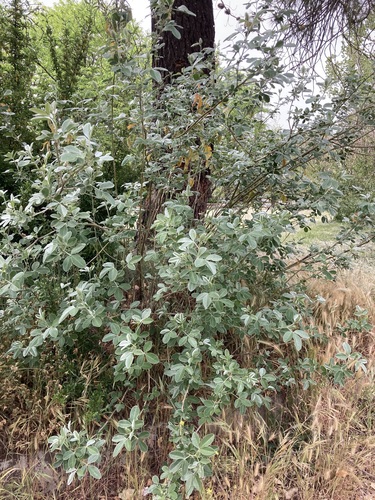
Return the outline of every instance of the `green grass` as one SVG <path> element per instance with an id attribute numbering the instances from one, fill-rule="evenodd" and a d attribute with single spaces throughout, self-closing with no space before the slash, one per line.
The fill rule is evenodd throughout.
<path id="1" fill-rule="evenodd" d="M 335 239 L 344 225 L 345 224 L 335 221 L 331 221 L 326 223 L 318 222 L 315 224 L 311 224 L 307 232 L 302 229 L 297 230 L 294 234 L 287 236 L 290 238 L 306 247 L 310 246 L 312 244 L 331 244 L 335 242 Z M 375 266 L 375 242 L 367 243 L 356 255 L 356 259 L 360 258 L 361 262 L 371 266 Z"/>
<path id="2" fill-rule="evenodd" d="M 338 222 L 334 221 L 329 223 L 318 222 L 315 224 L 311 224 L 310 228 L 306 231 L 303 229 L 298 230 L 293 236 L 296 241 L 300 241 L 304 244 L 311 244 L 315 242 L 333 242 L 336 236 L 340 231 L 342 224 Z"/>

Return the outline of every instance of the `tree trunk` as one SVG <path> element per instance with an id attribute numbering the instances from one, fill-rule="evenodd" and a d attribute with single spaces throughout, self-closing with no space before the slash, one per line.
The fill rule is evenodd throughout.
<path id="1" fill-rule="evenodd" d="M 213 7 L 212 0 L 174 0 L 172 15 L 171 19 L 176 23 L 177 28 L 181 35 L 180 39 L 176 38 L 171 31 L 163 31 L 159 32 L 159 23 L 158 10 L 154 11 L 152 21 L 153 31 L 157 37 L 158 47 L 153 59 L 153 66 L 165 68 L 168 72 L 165 80 L 169 82 L 174 74 L 180 73 L 183 68 L 189 66 L 189 61 L 188 56 L 194 52 L 198 52 L 206 48 L 214 48 L 215 34 Z M 187 12 L 176 10 L 181 7 L 185 7 L 191 12 L 195 14 L 195 16 L 185 13 Z"/>
<path id="2" fill-rule="evenodd" d="M 160 67 L 168 70 L 163 75 L 163 86 L 172 83 L 174 75 L 180 74 L 182 69 L 190 66 L 189 55 L 195 52 L 199 52 L 207 48 L 214 49 L 215 33 L 213 7 L 212 0 L 175 0 L 170 17 L 182 37 L 178 38 L 172 32 L 162 29 L 165 25 L 165 19 L 162 19 L 162 13 L 155 1 L 152 16 L 152 27 L 155 38 L 156 47 L 153 57 L 153 67 Z M 191 166 L 189 172 L 194 181 L 192 187 L 194 194 L 190 197 L 189 202 L 194 211 L 194 219 L 202 218 L 207 210 L 208 203 L 211 192 L 210 172 L 205 164 Z M 160 210 L 168 194 L 160 192 L 149 193 L 144 208 L 143 226 L 149 228 Z M 189 14 L 178 8 L 185 8 L 196 15 Z"/>

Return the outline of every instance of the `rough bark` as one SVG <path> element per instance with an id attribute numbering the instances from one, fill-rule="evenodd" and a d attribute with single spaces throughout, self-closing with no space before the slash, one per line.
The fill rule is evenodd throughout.
<path id="1" fill-rule="evenodd" d="M 175 0 L 173 6 L 171 17 L 182 37 L 178 38 L 170 31 L 163 30 L 163 23 L 156 5 L 152 17 L 152 25 L 155 38 L 156 48 L 153 55 L 153 66 L 163 68 L 167 70 L 164 74 L 163 85 L 173 83 L 173 76 L 181 73 L 182 69 L 190 66 L 189 57 L 192 53 L 214 48 L 215 34 L 213 7 L 212 0 Z M 190 197 L 189 203 L 194 211 L 194 218 L 198 219 L 203 217 L 206 212 L 211 191 L 210 171 L 204 164 L 190 166 L 189 171 L 194 180 L 192 188 L 195 194 Z M 167 193 L 158 193 L 148 197 L 145 205 L 144 218 L 144 226 L 149 226 L 154 221 L 149 219 L 156 215 L 167 197 Z M 196 16 L 191 15 L 178 8 L 185 7 Z M 156 199 L 158 207 L 152 206 Z"/>
<path id="2" fill-rule="evenodd" d="M 172 19 L 176 24 L 181 35 L 180 39 L 176 38 L 171 31 L 160 31 L 158 15 L 157 10 L 153 15 L 153 31 L 157 36 L 158 49 L 154 55 L 153 63 L 154 67 L 161 67 L 167 70 L 166 80 L 170 81 L 172 75 L 181 72 L 182 68 L 189 66 L 189 55 L 207 48 L 214 48 L 215 33 L 213 7 L 212 0 L 175 0 L 172 13 Z M 196 15 L 194 16 L 190 15 L 185 12 L 176 9 L 183 6 Z"/>
<path id="3" fill-rule="evenodd" d="M 163 81 L 160 87 L 161 94 L 165 85 L 173 84 L 174 76 L 180 74 L 182 69 L 189 66 L 189 55 L 195 52 L 199 52 L 208 48 L 213 49 L 215 36 L 213 7 L 212 0 L 175 0 L 171 14 L 171 18 L 182 37 L 178 38 L 171 32 L 162 29 L 168 19 L 162 19 L 159 0 L 151 0 L 152 10 L 152 24 L 154 39 L 153 67 L 161 67 L 167 70 L 163 75 Z M 144 201 L 137 239 L 140 254 L 144 254 L 152 233 L 151 227 L 166 200 L 172 195 L 166 189 L 158 188 L 149 184 L 148 194 Z M 193 210 L 195 219 L 203 218 L 206 212 L 211 191 L 210 171 L 205 163 L 197 161 L 196 165 L 189 165 L 189 176 L 193 181 L 192 190 L 194 194 L 189 199 L 189 204 Z M 145 285 L 141 267 L 139 273 L 139 288 L 135 296 L 135 300 L 145 300 Z M 184 5 L 190 11 L 196 15 L 194 16 L 182 11 L 175 10 Z M 171 172 L 166 171 L 165 175 L 167 179 Z M 200 137 L 195 139 L 200 145 Z"/>

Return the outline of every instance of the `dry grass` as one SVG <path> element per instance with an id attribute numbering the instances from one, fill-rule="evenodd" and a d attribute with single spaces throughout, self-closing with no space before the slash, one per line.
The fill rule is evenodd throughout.
<path id="1" fill-rule="evenodd" d="M 300 423 L 298 414 L 293 415 L 294 424 L 283 432 L 277 432 L 258 414 L 247 415 L 241 423 L 239 434 L 234 433 L 232 427 L 228 427 L 226 436 L 222 431 L 227 428 L 227 423 L 223 421 L 220 436 L 221 446 L 210 487 L 215 491 L 215 498 L 229 499 L 231 498 L 268 500 L 277 499 L 314 500 L 369 500 L 375 498 L 375 437 L 374 430 L 375 416 L 374 412 L 375 396 L 374 386 L 366 379 L 349 381 L 345 387 L 340 390 L 331 386 L 325 386 L 311 403 L 311 417 Z"/>
<path id="2" fill-rule="evenodd" d="M 320 352 L 320 359 L 325 362 L 331 358 L 345 340 L 338 327 L 346 325 L 346 333 L 349 343 L 354 351 L 360 352 L 367 358 L 369 370 L 374 367 L 375 353 L 375 327 L 359 330 L 355 328 L 350 329 L 351 320 L 356 319 L 356 312 L 357 308 L 367 311 L 367 320 L 370 325 L 375 325 L 375 271 L 373 267 L 362 264 L 348 270 L 339 269 L 335 281 L 329 281 L 321 279 L 306 279 L 307 292 L 311 298 L 320 297 L 325 300 L 317 302 L 314 308 L 313 324 L 323 333 L 328 336 L 329 340 L 324 352 Z"/>
<path id="3" fill-rule="evenodd" d="M 362 264 L 347 270 L 343 269 L 338 271 L 335 281 L 329 281 L 321 279 L 312 279 L 307 281 L 308 292 L 310 296 L 320 296 L 324 298 L 325 302 L 318 305 L 315 310 L 314 321 L 324 332 L 331 332 L 340 324 L 353 317 L 357 306 L 367 310 L 369 314 L 369 320 L 375 322 L 375 271 L 373 267 Z"/>

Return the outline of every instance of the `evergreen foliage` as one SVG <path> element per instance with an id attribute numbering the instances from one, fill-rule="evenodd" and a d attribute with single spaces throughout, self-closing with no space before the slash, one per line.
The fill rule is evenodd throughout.
<path id="1" fill-rule="evenodd" d="M 30 125 L 31 112 L 29 108 L 33 105 L 33 95 L 32 80 L 35 68 L 36 55 L 31 44 L 29 11 L 26 2 L 22 0 L 10 0 L 9 2 L 0 6 L 0 131 L 2 139 L 0 146 L 0 175 L 2 179 L 0 185 L 2 187 L 14 189 L 14 178 L 5 173 L 9 166 L 5 160 L 7 153 L 20 148 L 23 142 L 31 142 L 35 136 Z"/>

